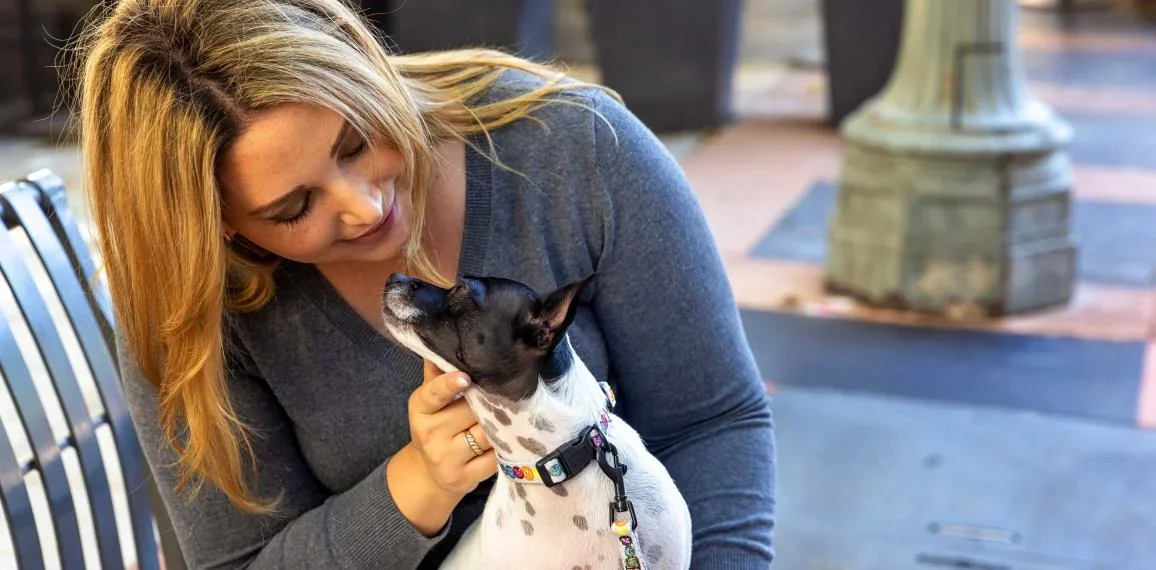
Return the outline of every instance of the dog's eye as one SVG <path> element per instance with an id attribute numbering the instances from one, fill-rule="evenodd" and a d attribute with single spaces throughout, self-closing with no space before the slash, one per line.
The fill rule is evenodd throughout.
<path id="1" fill-rule="evenodd" d="M 447 299 L 450 309 L 454 311 L 463 311 L 478 305 L 472 290 L 467 281 L 460 281 L 447 292 Z"/>
<path id="2" fill-rule="evenodd" d="M 463 351 L 459 348 L 458 350 L 457 348 L 455 355 L 457 359 L 460 363 L 464 363 L 465 361 L 464 355 Z"/>

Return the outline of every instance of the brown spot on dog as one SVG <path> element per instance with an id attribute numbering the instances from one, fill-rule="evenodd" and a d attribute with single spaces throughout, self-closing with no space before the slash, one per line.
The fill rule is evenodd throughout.
<path id="1" fill-rule="evenodd" d="M 589 527 L 587 519 L 583 516 L 579 515 L 575 515 L 573 518 L 573 522 L 578 529 L 584 531 L 588 529 Z"/>
<path id="2" fill-rule="evenodd" d="M 524 486 L 520 483 L 515 483 L 515 487 L 518 497 L 525 500 L 527 495 Z"/>
<path id="3" fill-rule="evenodd" d="M 487 419 L 482 419 L 482 426 L 491 445 L 506 453 L 511 454 L 513 453 L 512 447 L 507 443 L 496 436 L 497 431 L 497 427 Z"/>
<path id="4" fill-rule="evenodd" d="M 525 507 L 528 515 L 532 516 L 531 517 L 535 516 L 536 512 L 532 504 L 527 501 L 525 504 Z"/>
<path id="5" fill-rule="evenodd" d="M 548 433 L 553 433 L 555 429 L 554 425 L 547 419 L 540 416 L 534 416 L 531 422 L 534 428 L 540 431 Z"/>
<path id="6" fill-rule="evenodd" d="M 492 412 L 496 420 L 501 424 L 509 427 L 512 423 L 508 415 L 502 410 L 495 408 Z"/>
<path id="7" fill-rule="evenodd" d="M 523 407 L 518 401 L 505 397 L 498 396 L 493 399 L 491 403 L 497 407 L 505 410 L 517 416 Z"/>
<path id="8" fill-rule="evenodd" d="M 486 410 L 492 413 L 497 409 L 493 403 L 489 401 L 487 397 L 483 396 L 478 398 L 477 400 L 482 406 Z"/>
<path id="9" fill-rule="evenodd" d="M 661 501 L 644 501 L 642 504 L 642 510 L 648 516 L 652 518 L 659 518 L 661 514 L 665 511 L 665 503 Z"/>
<path id="10" fill-rule="evenodd" d="M 561 497 L 568 497 L 568 492 L 565 487 L 558 485 L 549 488 L 552 492 Z"/>
<path id="11" fill-rule="evenodd" d="M 599 561 L 604 561 L 605 559 L 605 555 L 603 554 L 599 554 Z"/>
<path id="12" fill-rule="evenodd" d="M 649 562 L 657 564 L 662 560 L 664 553 L 660 545 L 656 542 L 651 544 L 648 552 L 647 553 Z"/>
<path id="13" fill-rule="evenodd" d="M 539 456 L 543 456 L 550 452 L 541 442 L 531 438 L 524 438 L 518 435 L 517 441 L 520 445 L 529 451 Z"/>
<path id="14" fill-rule="evenodd" d="M 503 440 L 496 438 L 491 438 L 490 443 L 495 447 L 506 453 L 512 454 L 513 452 L 512 447 Z"/>
<path id="15" fill-rule="evenodd" d="M 524 534 L 528 536 L 532 536 L 534 531 L 533 525 L 527 520 L 522 520 L 521 522 Z"/>

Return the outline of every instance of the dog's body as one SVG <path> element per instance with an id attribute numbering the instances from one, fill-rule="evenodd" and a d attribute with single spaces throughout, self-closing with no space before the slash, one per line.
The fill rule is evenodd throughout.
<path id="1" fill-rule="evenodd" d="M 568 570 L 636 567 L 628 558 L 635 554 L 643 569 L 680 569 L 689 567 L 691 550 L 691 522 L 687 506 L 664 466 L 647 451 L 638 433 L 609 410 L 607 394 L 571 347 L 564 332 L 573 314 L 573 301 L 586 282 L 562 288 L 541 302 L 522 285 L 503 280 L 469 280 L 465 294 L 394 276 L 385 289 L 386 326 L 399 342 L 438 365 L 444 371 L 463 370 L 473 377 L 477 388 L 466 392 L 466 399 L 505 466 L 501 471 L 481 517 L 472 525 L 441 567 L 483 569 L 522 566 Z M 546 486 L 534 465 L 544 456 L 566 444 L 592 425 L 597 427 L 617 452 L 618 460 L 627 467 L 622 479 L 638 527 L 624 539 L 612 527 L 612 503 L 618 494 L 613 480 L 600 461 L 591 461 L 560 484 Z M 483 359 L 467 351 L 488 344 L 491 352 L 502 355 L 488 363 L 472 366 L 464 361 Z M 519 316 L 519 312 L 546 312 L 561 311 L 553 317 Z M 471 312 L 460 325 L 453 322 L 465 304 Z M 515 346 L 501 346 L 507 336 Z M 454 294 L 462 296 L 455 309 Z M 617 519 L 630 519 L 623 511 Z"/>
<path id="2" fill-rule="evenodd" d="M 487 502 L 482 520 L 474 524 L 442 567 L 451 569 L 504 568 L 523 562 L 536 568 L 597 569 L 621 567 L 622 546 L 612 531 L 609 504 L 615 493 L 614 484 L 593 462 L 573 478 L 553 488 L 500 476 Z M 495 405 L 481 391 L 471 391 L 467 396 L 493 444 L 503 459 L 517 465 L 532 465 L 548 451 L 561 446 L 586 427 L 599 422 L 607 398 L 576 354 L 570 371 L 553 389 L 540 389 L 518 412 Z M 690 562 L 690 520 L 685 503 L 663 465 L 645 449 L 637 432 L 618 418 L 611 415 L 606 435 L 628 467 L 624 482 L 629 498 L 636 507 L 637 535 L 646 568 L 687 568 Z"/>

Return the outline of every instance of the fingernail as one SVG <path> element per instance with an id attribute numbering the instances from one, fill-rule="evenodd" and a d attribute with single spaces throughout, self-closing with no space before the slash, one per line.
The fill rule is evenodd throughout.
<path id="1" fill-rule="evenodd" d="M 463 376 L 458 376 L 455 381 L 455 382 L 458 387 L 463 389 L 469 386 L 469 380 Z"/>
<path id="2" fill-rule="evenodd" d="M 460 393 L 456 393 L 453 397 L 452 400 L 459 400 L 464 397 L 464 392 L 458 392 Z"/>

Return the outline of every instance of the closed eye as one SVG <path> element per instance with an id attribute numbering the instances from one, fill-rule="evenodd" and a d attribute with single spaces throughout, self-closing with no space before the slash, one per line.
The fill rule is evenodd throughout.
<path id="1" fill-rule="evenodd" d="M 450 311 L 457 313 L 473 308 L 477 307 L 477 301 L 471 293 L 471 289 L 464 282 L 460 282 L 447 292 L 447 303 Z"/>
<path id="2" fill-rule="evenodd" d="M 368 144 L 365 140 L 360 140 L 357 146 L 341 155 L 340 158 L 344 160 L 348 160 L 359 156 L 368 150 Z"/>
<path id="3" fill-rule="evenodd" d="M 310 214 L 313 204 L 313 190 L 307 190 L 304 194 L 301 204 L 295 212 L 286 215 L 274 217 L 272 221 L 277 224 L 282 224 L 292 226 L 301 223 Z"/>

